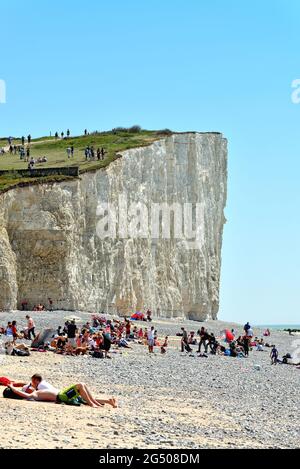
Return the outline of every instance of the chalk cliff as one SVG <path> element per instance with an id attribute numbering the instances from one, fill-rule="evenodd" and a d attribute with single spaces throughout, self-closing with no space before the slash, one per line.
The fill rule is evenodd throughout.
<path id="1" fill-rule="evenodd" d="M 74 181 L 17 188 L 0 195 L 0 310 L 20 308 L 21 300 L 27 298 L 30 307 L 39 302 L 47 304 L 47 298 L 51 298 L 56 309 L 120 312 L 127 312 L 147 308 L 166 317 L 186 316 L 192 319 L 204 320 L 218 317 L 222 236 L 227 186 L 227 143 L 220 133 L 186 133 L 171 135 L 146 147 L 124 151 L 120 158 L 104 169 L 82 175 Z M 141 203 L 150 211 L 151 203 L 177 204 L 180 208 L 187 204 L 199 204 L 201 208 L 201 218 L 197 220 L 198 240 L 196 244 L 176 235 L 171 222 L 171 239 L 154 238 L 149 226 L 143 223 L 141 237 L 127 237 L 119 231 L 121 221 L 117 219 L 116 237 L 101 238 L 100 231 L 102 217 L 99 203 L 107 202 L 112 207 L 117 207 L 121 194 L 129 208 L 128 218 L 134 219 L 134 204 Z M 184 218 L 176 228 L 184 226 Z M 160 217 L 162 227 L 166 222 Z M 193 214 L 197 213 L 194 205 L 192 209 Z"/>

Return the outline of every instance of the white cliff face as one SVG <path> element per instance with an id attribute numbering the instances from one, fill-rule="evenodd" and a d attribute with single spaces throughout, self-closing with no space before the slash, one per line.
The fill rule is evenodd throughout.
<path id="1" fill-rule="evenodd" d="M 120 158 L 105 169 L 83 174 L 79 180 L 13 189 L 0 196 L 0 309 L 16 309 L 25 297 L 31 306 L 40 302 L 46 304 L 48 298 L 52 298 L 55 308 L 126 313 L 149 307 L 154 313 L 159 309 L 161 315 L 169 317 L 184 316 L 200 320 L 217 317 L 218 311 L 222 237 L 226 196 L 227 172 L 227 143 L 221 134 L 188 133 L 184 134 L 175 134 L 146 147 L 125 151 Z M 201 204 L 201 219 L 197 221 L 197 228 L 201 241 L 192 249 L 187 241 L 173 236 L 175 230 L 171 227 L 171 239 L 152 238 L 151 224 L 142 223 L 143 237 L 122 237 L 117 223 L 116 227 L 117 237 L 99 238 L 100 215 L 97 211 L 98 204 L 105 202 L 116 209 L 120 195 L 127 199 L 128 209 L 133 209 L 135 203 L 143 203 L 150 213 L 151 203 L 177 204 L 183 208 L 186 203 Z"/>

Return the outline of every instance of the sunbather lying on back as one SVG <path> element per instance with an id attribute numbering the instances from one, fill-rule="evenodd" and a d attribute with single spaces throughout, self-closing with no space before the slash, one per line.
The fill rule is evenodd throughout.
<path id="1" fill-rule="evenodd" d="M 80 383 L 67 387 L 60 391 L 56 389 L 39 390 L 35 390 L 29 394 L 27 392 L 21 391 L 16 387 L 9 385 L 8 386 L 14 394 L 16 394 L 22 399 L 39 401 L 46 402 L 50 402 L 63 403 L 71 405 L 80 405 L 81 403 L 89 406 L 95 408 L 101 407 L 106 404 L 110 405 L 114 408 L 118 407 L 117 406 L 116 399 L 112 398 L 107 400 L 103 399 L 98 399 L 94 398 L 84 383 Z"/>

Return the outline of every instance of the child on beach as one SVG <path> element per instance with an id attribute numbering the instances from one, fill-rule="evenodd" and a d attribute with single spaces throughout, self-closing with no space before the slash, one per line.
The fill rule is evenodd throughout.
<path id="1" fill-rule="evenodd" d="M 168 336 L 166 336 L 164 342 L 161 347 L 161 353 L 164 354 L 166 353 L 166 349 L 168 345 Z"/>
<path id="2" fill-rule="evenodd" d="M 272 366 L 274 364 L 276 365 L 278 361 L 278 351 L 275 346 L 274 344 L 273 346 L 270 353 L 271 361 Z"/>

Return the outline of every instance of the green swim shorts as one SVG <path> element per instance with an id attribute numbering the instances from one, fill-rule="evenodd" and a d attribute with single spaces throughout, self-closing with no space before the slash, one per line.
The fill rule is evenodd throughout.
<path id="1" fill-rule="evenodd" d="M 77 389 L 76 385 L 72 385 L 68 387 L 67 387 L 60 391 L 57 397 L 58 402 L 61 402 L 70 405 L 80 405 L 79 401 L 78 403 L 78 398 L 80 398 L 80 395 Z"/>

